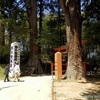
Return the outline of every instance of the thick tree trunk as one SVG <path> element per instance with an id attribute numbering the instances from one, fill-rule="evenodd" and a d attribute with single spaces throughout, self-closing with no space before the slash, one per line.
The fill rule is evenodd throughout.
<path id="1" fill-rule="evenodd" d="M 68 60 L 68 64 L 66 73 L 67 77 L 67 79 L 74 80 L 74 79 L 76 80 L 80 80 L 85 78 L 85 74 L 83 69 L 82 60 L 81 45 L 81 21 L 80 6 L 80 0 L 67 0 L 65 1 L 69 1 L 65 3 L 64 0 L 60 0 L 60 3 L 62 8 L 65 15 L 66 32 L 67 44 Z"/>
<path id="2" fill-rule="evenodd" d="M 28 65 L 29 66 L 34 67 L 32 69 L 32 73 L 34 73 L 34 71 L 38 70 L 38 73 L 42 73 L 43 72 L 42 67 L 40 64 L 38 56 L 38 47 L 35 43 L 35 39 L 37 35 L 37 13 L 36 0 L 25 0 L 27 11 L 29 24 L 30 32 L 30 55 Z"/>
<path id="3" fill-rule="evenodd" d="M 1 21 L 0 23 L 0 46 L 4 46 L 5 42 L 5 38 L 4 29 L 4 25 Z M 4 1 L 0 1 L 0 9 L 4 9 L 4 4 L 3 6 Z M 1 10 L 0 12 L 0 16 L 3 16 L 4 14 L 4 10 Z"/>
<path id="4" fill-rule="evenodd" d="M 4 26 L 1 22 L 0 24 L 0 46 L 3 46 L 4 44 Z"/>

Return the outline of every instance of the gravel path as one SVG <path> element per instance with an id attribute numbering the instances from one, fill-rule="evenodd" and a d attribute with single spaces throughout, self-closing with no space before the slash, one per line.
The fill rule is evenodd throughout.
<path id="1" fill-rule="evenodd" d="M 0 81 L 0 100 L 52 100 L 51 90 L 52 88 L 52 76 L 37 76 L 35 77 L 23 77 L 19 78 L 21 79 L 21 82 L 13 82 L 13 78 L 11 81 L 12 82 L 3 82 L 3 80 Z"/>

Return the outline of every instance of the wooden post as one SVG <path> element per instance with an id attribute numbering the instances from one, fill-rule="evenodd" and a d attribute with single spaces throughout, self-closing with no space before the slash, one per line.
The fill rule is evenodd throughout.
<path id="1" fill-rule="evenodd" d="M 56 52 L 58 53 L 55 53 L 55 79 L 60 80 L 62 79 L 62 54 L 60 52 Z"/>

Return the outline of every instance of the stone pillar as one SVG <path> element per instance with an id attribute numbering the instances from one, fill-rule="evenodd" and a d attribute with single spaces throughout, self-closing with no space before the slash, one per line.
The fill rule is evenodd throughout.
<path id="1" fill-rule="evenodd" d="M 14 43 L 11 43 L 10 54 L 10 72 L 14 73 L 13 72 L 13 70 L 15 66 L 15 63 L 18 63 L 20 67 L 20 43 L 16 42 L 12 42 Z"/>
<path id="2" fill-rule="evenodd" d="M 62 54 L 60 52 L 56 52 L 58 53 L 55 53 L 55 79 L 60 80 L 62 79 Z"/>

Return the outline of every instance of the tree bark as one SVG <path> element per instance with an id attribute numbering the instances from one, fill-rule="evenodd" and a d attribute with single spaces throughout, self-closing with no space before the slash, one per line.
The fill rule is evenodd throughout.
<path id="1" fill-rule="evenodd" d="M 67 47 L 68 59 L 68 64 L 66 72 L 67 79 L 74 80 L 81 80 L 85 78 L 85 75 L 82 63 L 82 55 L 81 40 L 81 20 L 80 5 L 80 0 L 66 0 L 66 3 L 65 0 L 60 0 L 60 4 L 62 8 L 63 12 L 65 15 L 66 32 Z"/>
<path id="2" fill-rule="evenodd" d="M 28 66 L 32 67 L 32 73 L 34 73 L 34 71 L 38 70 L 38 73 L 43 73 L 42 67 L 39 61 L 38 54 L 38 47 L 35 43 L 35 39 L 37 35 L 37 11 L 36 0 L 25 0 L 27 12 L 29 25 L 30 31 L 30 54 L 28 64 Z"/>
<path id="3" fill-rule="evenodd" d="M 4 46 L 4 26 L 1 22 L 0 25 L 0 46 Z"/>
<path id="4" fill-rule="evenodd" d="M 0 46 L 4 46 L 5 42 L 5 38 L 4 29 L 4 25 L 1 21 L 0 23 Z M 4 1 L 0 1 L 0 7 L 1 11 L 0 12 L 0 16 L 3 16 L 4 14 L 4 10 L 1 9 L 4 9 L 4 4 L 3 6 Z"/>

